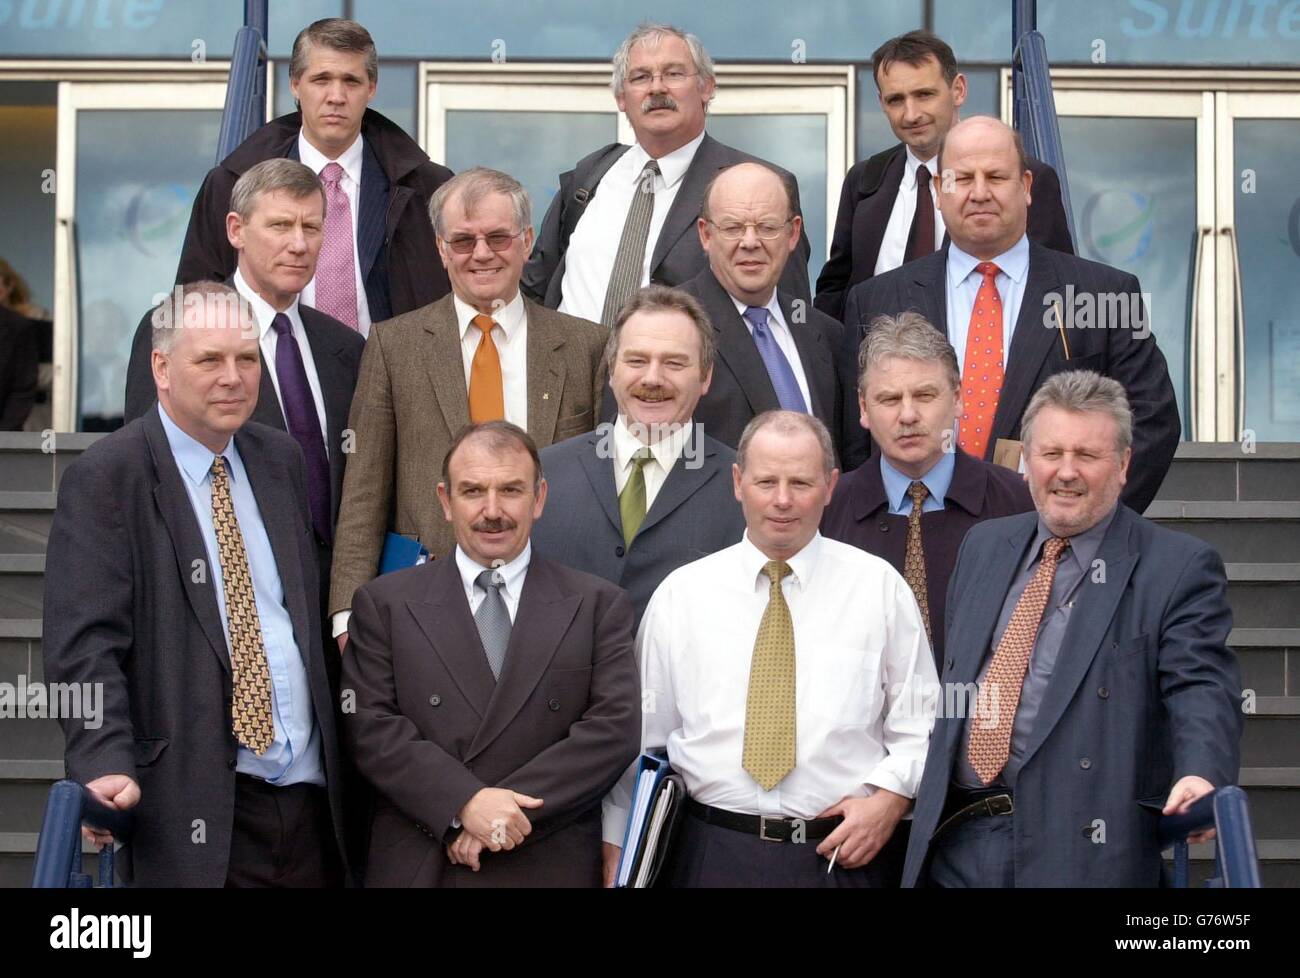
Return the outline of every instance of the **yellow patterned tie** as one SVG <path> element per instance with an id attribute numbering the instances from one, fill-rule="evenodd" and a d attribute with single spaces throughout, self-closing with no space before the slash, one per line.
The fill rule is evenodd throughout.
<path id="1" fill-rule="evenodd" d="M 795 644 L 791 614 L 782 591 L 781 580 L 792 572 L 787 562 L 774 560 L 766 563 L 763 570 L 770 578 L 769 600 L 759 627 L 752 657 L 748 691 L 742 763 L 743 767 L 764 790 L 771 790 L 796 764 L 796 673 Z"/>
<path id="2" fill-rule="evenodd" d="M 1018 600 L 1009 623 L 997 647 L 978 694 L 976 719 L 968 741 L 968 759 L 973 769 L 985 785 L 989 784 L 1000 774 L 1008 761 L 1012 730 L 1025 675 L 1062 552 L 1069 544 L 1069 539 L 1052 537 L 1044 545 L 1042 559 L 1034 575 Z M 990 722 L 994 708 L 997 722 Z"/>
<path id="3" fill-rule="evenodd" d="M 211 471 L 213 520 L 219 547 L 230 646 L 233 681 L 232 726 L 238 741 L 260 756 L 270 747 L 274 739 L 270 678 L 244 541 L 234 511 L 224 458 L 218 456 L 213 459 Z"/>
<path id="4" fill-rule="evenodd" d="M 654 457 L 649 447 L 642 447 L 635 452 L 632 459 L 632 470 L 619 498 L 620 516 L 626 548 L 630 549 L 633 541 L 645 517 L 647 508 L 647 491 L 643 467 Z"/>
<path id="5" fill-rule="evenodd" d="M 924 551 L 921 536 L 921 519 L 923 503 L 928 494 L 928 489 L 922 481 L 913 481 L 908 490 L 912 500 L 912 508 L 908 518 L 908 528 L 904 574 L 905 580 L 912 590 L 918 603 L 928 639 L 932 641 Z"/>

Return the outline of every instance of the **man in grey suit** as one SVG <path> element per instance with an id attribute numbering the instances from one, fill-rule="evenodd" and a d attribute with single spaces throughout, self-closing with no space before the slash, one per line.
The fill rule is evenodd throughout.
<path id="1" fill-rule="evenodd" d="M 1022 425 L 1028 459 L 1028 481 L 1037 511 L 984 522 L 970 528 L 958 557 L 947 600 L 947 646 L 940 676 L 948 689 L 980 689 L 977 700 L 946 696 L 933 732 L 917 799 L 903 885 L 1014 887 L 1153 887 L 1160 884 L 1162 866 L 1157 834 L 1159 816 L 1187 810 L 1194 800 L 1237 779 L 1242 722 L 1238 663 L 1226 643 L 1232 624 L 1222 560 L 1210 546 L 1147 521 L 1119 502 L 1131 455 L 1133 417 L 1121 383 L 1089 371 L 1069 371 L 1050 377 L 1029 402 Z"/>
<path id="2" fill-rule="evenodd" d="M 135 810 L 135 830 L 122 864 L 124 878 L 144 886 L 337 886 L 344 873 L 339 753 L 321 640 L 316 561 L 303 455 L 291 435 L 249 420 L 257 400 L 260 369 L 257 328 L 239 295 L 225 284 L 186 285 L 169 317 L 154 323 L 152 366 L 160 404 L 96 444 L 70 466 L 62 481 L 47 553 L 44 634 L 45 677 L 52 682 L 101 686 L 105 705 L 100 725 L 65 718 L 67 773 L 112 807 Z"/>
<path id="3" fill-rule="evenodd" d="M 613 59 L 612 89 L 619 111 L 625 113 L 636 136 L 636 145 L 609 144 L 584 158 L 559 178 L 559 188 L 547 211 L 521 284 L 525 292 L 546 306 L 611 326 L 629 295 L 646 284 L 679 285 L 694 277 L 707 263 L 694 229 L 708 183 L 718 170 L 755 157 L 716 141 L 705 132 L 706 114 L 716 88 L 713 62 L 696 36 L 664 24 L 642 24 L 627 37 Z M 807 265 L 810 249 L 806 236 L 799 236 L 798 255 L 787 267 L 782 287 L 806 303 L 811 299 Z M 797 188 L 791 206 L 799 211 Z M 782 171 L 794 187 L 794 177 Z"/>

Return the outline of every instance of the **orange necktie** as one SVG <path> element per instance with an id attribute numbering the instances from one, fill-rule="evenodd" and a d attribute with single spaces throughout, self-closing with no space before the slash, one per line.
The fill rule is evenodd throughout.
<path id="1" fill-rule="evenodd" d="M 958 443 L 962 449 L 976 458 L 985 456 L 1004 378 L 1005 364 L 1003 345 L 1003 307 L 994 281 L 1000 267 L 991 262 L 981 262 L 975 267 L 983 276 L 972 312 L 967 336 L 962 375 L 962 392 L 963 408 Z"/>
<path id="2" fill-rule="evenodd" d="M 489 317 L 481 314 L 475 316 L 471 322 L 481 331 L 481 339 L 472 360 L 469 387 L 469 405 L 471 422 L 476 423 L 505 419 L 503 380 L 499 354 L 490 334 L 496 323 Z"/>

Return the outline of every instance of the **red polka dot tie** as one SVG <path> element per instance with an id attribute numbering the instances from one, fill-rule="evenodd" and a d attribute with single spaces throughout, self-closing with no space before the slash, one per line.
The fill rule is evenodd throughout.
<path id="1" fill-rule="evenodd" d="M 981 262 L 976 267 L 982 278 L 969 323 L 962 373 L 962 396 L 963 406 L 958 443 L 963 450 L 977 458 L 985 456 L 1004 378 L 1005 362 L 1003 343 L 1003 307 L 994 280 L 1000 269 L 993 262 Z"/>

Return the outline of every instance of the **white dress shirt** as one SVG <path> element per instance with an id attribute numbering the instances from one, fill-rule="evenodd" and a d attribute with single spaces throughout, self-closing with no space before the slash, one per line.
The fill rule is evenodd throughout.
<path id="1" fill-rule="evenodd" d="M 643 750 L 667 748 L 669 760 L 695 801 L 734 812 L 811 818 L 847 796 L 869 796 L 879 787 L 914 798 L 923 771 L 937 696 L 937 675 L 915 598 L 902 577 L 885 561 L 849 545 L 818 536 L 788 561 L 793 571 L 781 583 L 793 622 L 796 651 L 796 765 L 770 792 L 763 789 L 742 767 L 747 695 L 754 643 L 769 598 L 769 580 L 762 570 L 769 559 L 750 542 L 748 532 L 741 542 L 675 570 L 655 592 L 640 626 L 636 644 L 642 679 Z M 622 845 L 634 768 L 605 799 L 603 839 Z"/>
<path id="2" fill-rule="evenodd" d="M 572 234 L 565 256 L 565 267 L 559 311 L 600 323 L 607 289 L 629 210 L 646 164 L 652 157 L 637 143 L 623 154 L 607 171 Z M 653 255 L 666 217 L 671 208 L 686 173 L 704 137 L 703 130 L 694 140 L 658 159 L 660 173 L 655 178 L 654 204 L 646 243 L 640 286 L 648 285 Z"/>
<path id="3" fill-rule="evenodd" d="M 353 144 L 335 160 L 331 160 L 314 147 L 300 131 L 298 142 L 299 160 L 319 176 L 330 162 L 337 162 L 345 172 L 340 184 L 349 199 L 353 240 L 353 250 L 357 297 L 357 319 L 359 331 L 363 336 L 368 337 L 371 322 L 357 242 L 360 190 L 363 162 L 363 139 L 359 133 Z M 302 291 L 301 301 L 315 309 L 314 278 Z"/>
<path id="4" fill-rule="evenodd" d="M 687 422 L 675 431 L 647 446 L 630 432 L 625 417 L 620 414 L 615 423 L 612 442 L 614 454 L 614 470 L 616 494 L 620 495 L 632 474 L 634 454 L 642 448 L 649 447 L 652 457 L 643 467 L 646 495 L 646 513 L 650 510 L 669 473 L 681 455 L 692 434 L 692 422 Z"/>
<path id="5" fill-rule="evenodd" d="M 521 593 L 531 558 L 531 544 L 529 540 L 519 555 L 510 562 L 502 564 L 498 568 L 504 580 L 501 593 L 512 623 L 516 617 Z M 487 568 L 474 560 L 458 544 L 455 550 L 455 560 L 465 588 L 471 616 L 486 598 L 486 593 L 477 587 L 475 583 L 479 575 Z"/>
<path id="6" fill-rule="evenodd" d="M 938 164 L 937 156 L 926 162 L 915 156 L 910 146 L 907 146 L 904 172 L 885 231 L 873 274 L 878 275 L 898 267 L 904 263 L 906 248 L 916 209 L 917 174 L 922 163 L 928 167 L 932 180 Z M 939 198 L 931 185 L 931 196 L 934 209 L 935 250 L 941 248 L 946 229 L 939 207 Z"/>
<path id="7" fill-rule="evenodd" d="M 784 319 L 775 289 L 765 308 L 769 314 L 768 327 L 777 344 L 788 360 L 809 413 L 813 413 L 813 405 L 807 379 L 791 329 Z M 754 327 L 744 315 L 748 306 L 729 294 L 752 339 Z"/>
<path id="8" fill-rule="evenodd" d="M 492 317 L 496 324 L 491 331 L 491 337 L 497 349 L 502 373 L 505 415 L 506 420 L 522 428 L 527 429 L 527 316 L 521 293 L 517 292 L 515 297 Z M 461 348 L 466 386 L 468 392 L 474 357 L 483 338 L 482 333 L 472 321 L 480 312 L 453 294 L 453 302 L 461 338 Z"/>
<path id="9" fill-rule="evenodd" d="M 315 406 L 328 458 L 330 450 L 325 404 L 312 349 L 300 316 L 298 296 L 286 310 L 276 310 L 253 290 L 237 268 L 233 280 L 234 288 L 250 303 L 260 331 L 260 345 L 266 369 L 274 386 L 288 430 L 288 418 L 284 413 L 283 400 L 276 363 L 279 336 L 272 327 L 274 316 L 280 311 L 287 317 L 301 354 L 309 386 Z"/>

